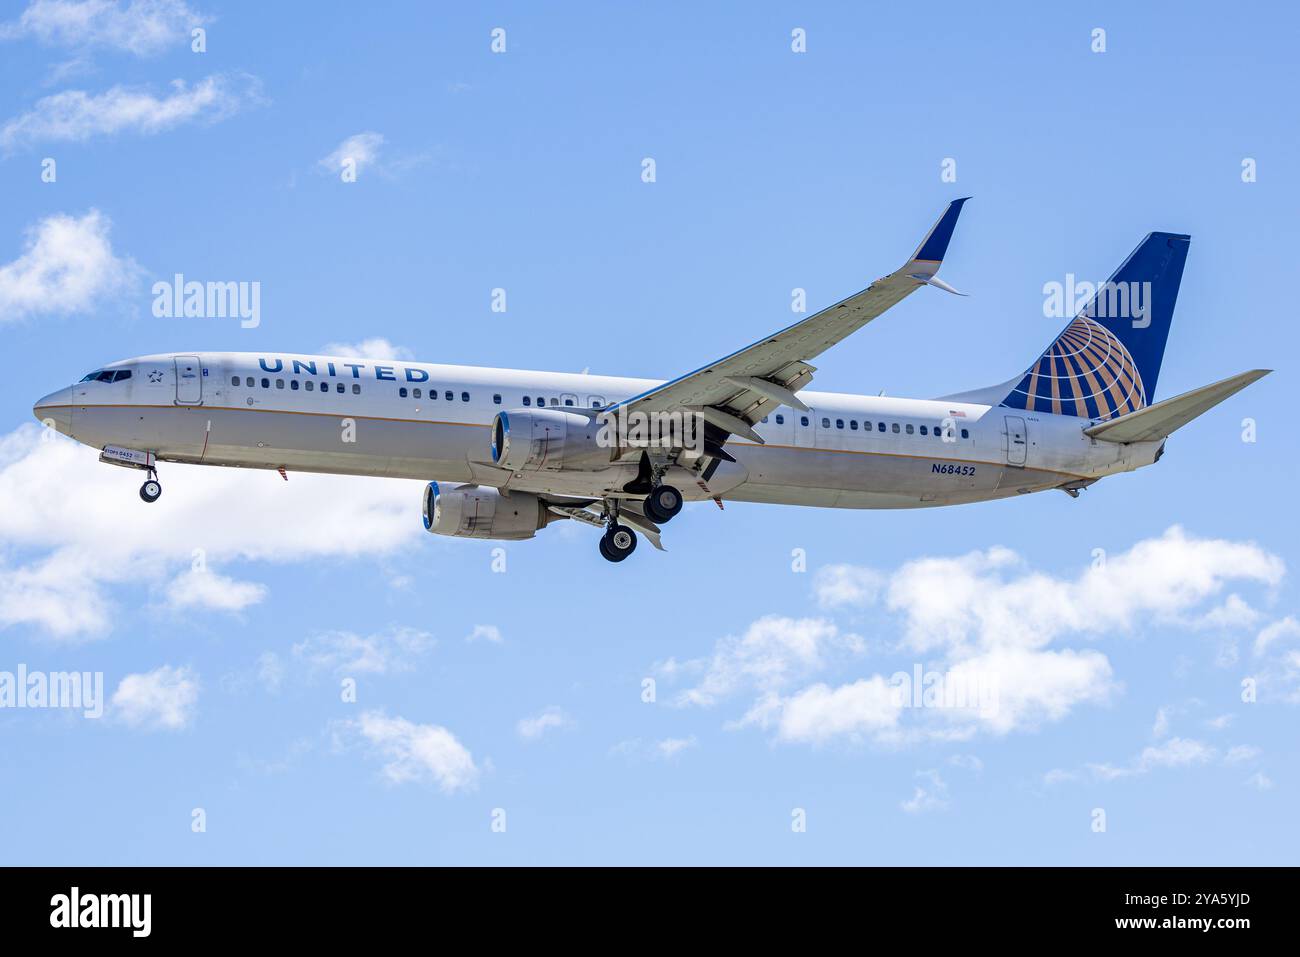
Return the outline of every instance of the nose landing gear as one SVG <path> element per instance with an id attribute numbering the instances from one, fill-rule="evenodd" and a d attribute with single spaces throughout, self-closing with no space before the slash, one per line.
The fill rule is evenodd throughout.
<path id="1" fill-rule="evenodd" d="M 163 492 L 155 470 L 151 468 L 149 471 L 149 477 L 142 485 L 139 492 L 141 499 L 147 503 L 152 503 L 157 501 Z"/>

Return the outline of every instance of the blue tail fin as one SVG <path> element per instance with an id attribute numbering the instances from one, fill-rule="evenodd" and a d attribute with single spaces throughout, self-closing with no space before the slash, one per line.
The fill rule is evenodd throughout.
<path id="1" fill-rule="evenodd" d="M 1189 235 L 1156 232 L 1147 236 L 1032 366 L 1000 404 L 1009 407 L 1105 421 L 1152 404 L 1190 241 Z"/>

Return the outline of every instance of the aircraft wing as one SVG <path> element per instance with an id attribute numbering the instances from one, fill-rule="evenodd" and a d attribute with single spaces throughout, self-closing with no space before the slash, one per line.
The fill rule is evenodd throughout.
<path id="1" fill-rule="evenodd" d="M 807 363 L 878 316 L 925 284 L 956 293 L 950 286 L 936 278 L 965 198 L 951 202 L 912 256 L 900 269 L 872 283 L 867 289 L 710 364 L 609 408 L 615 414 L 691 411 L 722 432 L 736 434 L 762 444 L 752 425 L 781 404 L 803 410 L 808 408 L 794 395 L 811 381 L 815 368 Z"/>

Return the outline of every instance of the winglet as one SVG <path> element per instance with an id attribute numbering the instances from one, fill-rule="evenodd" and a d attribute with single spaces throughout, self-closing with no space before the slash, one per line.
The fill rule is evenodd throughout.
<path id="1" fill-rule="evenodd" d="M 928 233 L 910 260 L 909 265 L 916 263 L 932 264 L 935 268 L 941 263 L 945 255 L 963 205 L 971 197 L 965 197 L 950 202 L 944 212 Z"/>

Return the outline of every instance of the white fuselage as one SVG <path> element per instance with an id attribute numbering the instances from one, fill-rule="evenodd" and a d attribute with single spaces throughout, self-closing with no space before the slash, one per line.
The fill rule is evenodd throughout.
<path id="1" fill-rule="evenodd" d="M 416 362 L 282 354 L 206 353 L 141 357 L 105 366 L 102 370 L 132 373 L 115 381 L 84 381 L 41 398 L 34 410 L 38 418 L 92 447 L 114 446 L 150 452 L 161 461 L 484 484 L 513 490 L 576 496 L 615 494 L 635 475 L 635 464 L 617 463 L 598 469 L 507 473 L 491 464 L 489 426 L 498 412 L 538 406 L 591 410 L 638 395 L 659 384 L 654 380 L 429 364 Z M 1088 420 L 949 400 L 921 400 L 803 391 L 798 395 L 811 411 L 780 407 L 755 427 L 765 444 L 734 438 L 725 447 L 738 461 L 722 464 L 706 478 L 680 467 L 674 481 L 687 499 L 722 498 L 745 501 L 855 508 L 925 507 L 985 500 L 1051 488 L 1078 488 L 1111 473 L 1128 471 L 1155 461 L 1160 443 L 1106 444 L 1083 435 Z"/>

